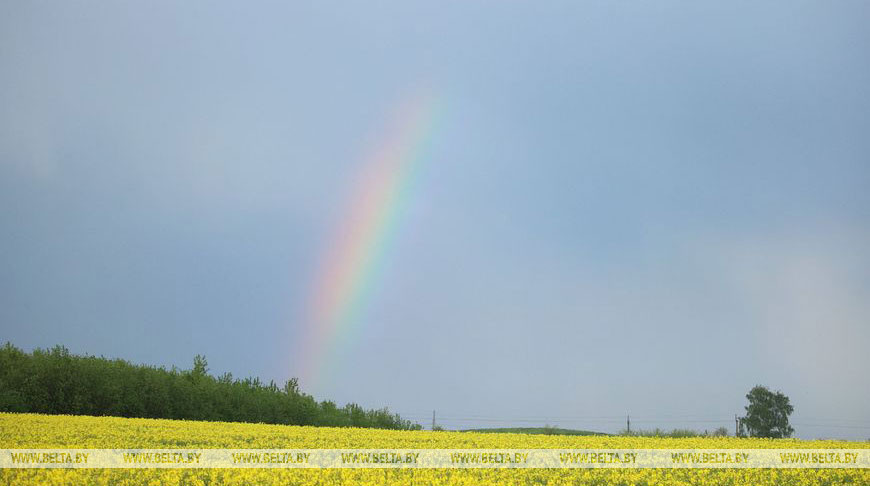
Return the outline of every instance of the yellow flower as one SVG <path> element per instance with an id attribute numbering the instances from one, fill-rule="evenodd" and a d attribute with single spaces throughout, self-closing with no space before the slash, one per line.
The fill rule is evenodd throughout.
<path id="1" fill-rule="evenodd" d="M 0 413 L 0 448 L 63 448 L 122 449 L 145 448 L 325 449 L 338 448 L 431 449 L 642 449 L 677 448 L 681 449 L 840 448 L 870 448 L 870 443 L 722 438 L 691 438 L 679 439 L 597 436 L 592 437 L 383 430 L 343 428 L 326 428 L 230 423 Z M 0 469 L 0 484 L 14 486 L 47 485 L 68 485 L 191 486 L 220 485 L 241 486 L 279 484 L 327 486 L 345 484 L 378 485 L 529 485 L 533 484 L 632 485 L 803 485 L 870 484 L 870 470 L 863 469 L 423 469 L 40 469 Z"/>

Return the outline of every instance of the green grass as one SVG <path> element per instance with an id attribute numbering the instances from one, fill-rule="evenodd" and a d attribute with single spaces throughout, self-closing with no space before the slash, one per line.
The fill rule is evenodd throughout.
<path id="1" fill-rule="evenodd" d="M 645 437 L 681 438 L 704 437 L 725 437 L 729 436 L 727 428 L 721 427 L 713 431 L 697 431 L 689 429 L 674 429 L 669 431 L 658 428 L 650 430 L 634 430 L 630 432 L 623 430 L 618 435 L 622 436 Z"/>
<path id="2" fill-rule="evenodd" d="M 603 433 L 583 430 L 567 429 L 552 427 L 545 427 L 517 428 L 497 428 L 467 429 L 462 432 L 490 433 L 505 433 L 528 434 L 557 435 L 584 436 L 595 436 L 610 435 Z"/>

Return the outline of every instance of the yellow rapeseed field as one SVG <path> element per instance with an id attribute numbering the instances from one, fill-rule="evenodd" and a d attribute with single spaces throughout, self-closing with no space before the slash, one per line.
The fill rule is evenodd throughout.
<path id="1" fill-rule="evenodd" d="M 666 448 L 869 448 L 870 444 L 853 442 L 714 438 L 671 439 L 597 436 L 592 437 L 414 431 L 395 431 L 343 428 L 320 428 L 272 425 L 94 417 L 54 416 L 0 413 L 0 449 L 42 448 L 90 448 L 94 449 L 177 448 L 323 449 L 334 448 L 449 449 L 456 448 L 473 449 Z M 149 469 L 0 469 L 0 485 L 183 485 L 263 485 L 272 484 L 303 485 L 360 484 L 420 485 L 439 484 L 484 485 L 574 484 L 583 485 L 863 485 L 870 484 L 870 471 L 863 469 L 776 469 L 633 469 L 629 470 L 559 469 L 329 469 L 179 469 L 171 470 Z"/>

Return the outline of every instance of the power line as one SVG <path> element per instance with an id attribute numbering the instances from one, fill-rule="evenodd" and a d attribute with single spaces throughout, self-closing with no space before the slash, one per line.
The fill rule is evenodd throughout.
<path id="1" fill-rule="evenodd" d="M 560 423 L 583 424 L 589 426 L 625 423 L 626 417 L 605 415 L 599 416 L 569 416 L 494 417 L 486 415 L 468 414 L 461 415 L 444 415 L 438 417 L 441 422 L 466 423 L 518 424 L 551 424 Z M 638 424 L 654 425 L 659 424 L 722 424 L 731 423 L 733 419 L 726 419 L 719 417 L 700 418 L 696 415 L 687 415 L 682 418 L 677 415 L 648 415 L 634 417 L 631 422 Z M 848 429 L 870 429 L 870 421 L 859 419 L 828 419 L 816 418 L 808 422 L 792 422 L 791 425 L 802 427 L 824 427 Z M 404 418 L 411 420 L 423 421 L 433 419 L 433 416 L 418 414 L 406 414 L 398 413 Z"/>
<path id="2" fill-rule="evenodd" d="M 458 414 L 452 415 L 448 414 L 447 416 L 460 416 L 463 418 L 487 418 L 485 419 L 497 418 L 507 420 L 587 420 L 612 419 L 621 421 L 626 417 L 623 415 L 573 415 L 569 416 L 551 415 L 545 415 L 539 416 L 531 415 L 527 415 L 508 417 L 494 417 L 490 415 L 485 415 L 470 413 L 468 414 Z M 664 414 L 662 415 L 636 415 L 637 418 L 657 420 L 662 419 L 720 419 L 722 415 L 709 415 L 687 414 L 683 415 L 677 414 Z M 420 411 L 418 412 L 396 412 L 403 416 L 428 416 L 429 411 Z"/>
<path id="3" fill-rule="evenodd" d="M 870 429 L 870 425 L 866 426 L 856 425 L 847 425 L 825 424 L 817 424 L 797 423 L 793 423 L 790 425 L 794 425 L 804 427 L 829 427 L 836 428 L 859 429 Z"/>
<path id="4" fill-rule="evenodd" d="M 445 421 L 480 422 L 517 423 L 542 423 L 546 422 L 591 423 L 622 423 L 626 418 L 601 420 L 575 419 L 559 419 L 555 418 L 549 419 L 509 419 L 489 418 L 467 417 L 439 416 L 439 420 Z M 730 420 L 724 419 L 694 420 L 679 420 L 675 419 L 659 420 L 653 420 L 651 419 L 643 420 L 631 419 L 635 423 L 721 423 L 730 422 Z M 431 417 L 419 416 L 402 415 L 403 418 L 422 420 Z"/>

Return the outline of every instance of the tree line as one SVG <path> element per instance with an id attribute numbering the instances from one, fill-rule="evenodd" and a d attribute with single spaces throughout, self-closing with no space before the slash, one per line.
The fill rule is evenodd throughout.
<path id="1" fill-rule="evenodd" d="M 331 401 L 318 401 L 301 391 L 295 378 L 279 387 L 273 382 L 266 384 L 255 378 L 236 379 L 229 373 L 216 377 L 209 374 L 206 358 L 197 354 L 191 370 L 183 370 L 133 364 L 121 359 L 74 355 L 61 345 L 48 350 L 35 349 L 29 354 L 7 342 L 0 350 L 0 411 L 7 412 L 108 416 L 303 425 L 417 430 L 422 427 L 384 409 L 367 410 L 353 403 L 340 407 Z"/>

